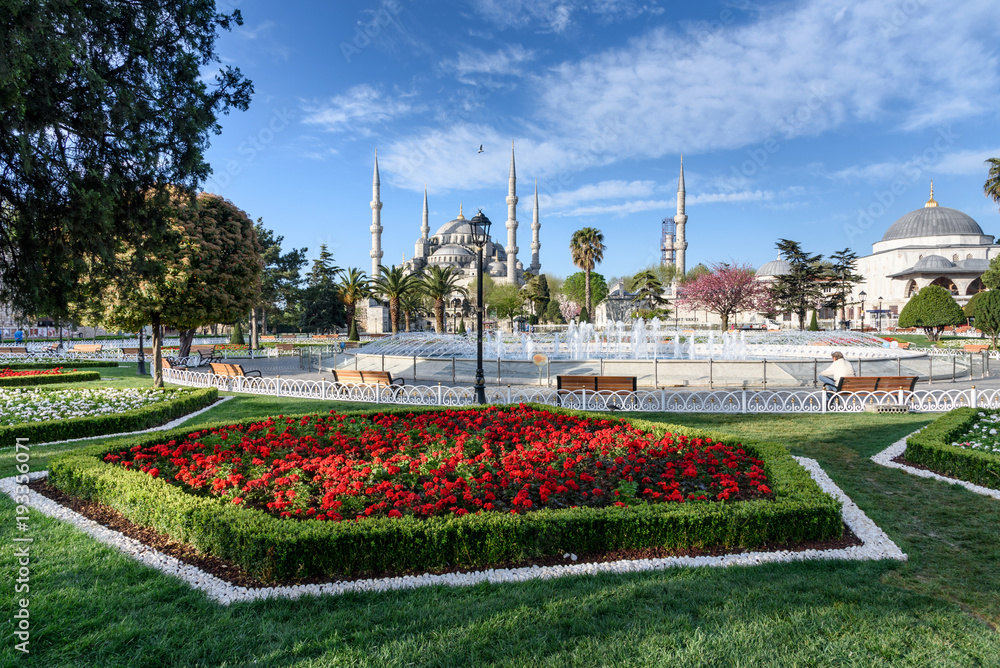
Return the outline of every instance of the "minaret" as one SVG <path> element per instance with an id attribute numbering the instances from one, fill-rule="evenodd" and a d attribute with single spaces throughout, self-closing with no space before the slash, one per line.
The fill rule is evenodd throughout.
<path id="1" fill-rule="evenodd" d="M 415 252 L 413 264 L 414 270 L 418 270 L 425 266 L 426 264 L 430 246 L 429 234 L 430 230 L 429 223 L 429 213 L 426 183 L 425 185 L 421 232 L 421 236 L 415 244 Z"/>
<path id="2" fill-rule="evenodd" d="M 677 268 L 678 281 L 686 274 L 685 258 L 686 249 L 688 245 L 685 236 L 685 230 L 687 219 L 685 212 L 685 186 L 683 164 L 683 156 L 681 154 L 679 183 L 677 197 L 677 211 L 674 221 L 676 225 L 676 235 L 674 245 L 676 256 L 675 264 Z"/>
<path id="3" fill-rule="evenodd" d="M 516 232 L 518 225 L 516 218 L 516 205 L 518 201 L 516 194 L 516 180 L 514 154 L 513 140 L 509 178 L 509 191 L 506 201 L 508 208 L 508 219 L 506 223 L 508 234 L 506 250 L 507 256 L 507 275 L 508 281 L 516 285 L 517 281 L 516 268 L 518 248 L 516 244 Z"/>
<path id="4" fill-rule="evenodd" d="M 376 150 L 373 181 L 373 198 L 370 204 L 372 211 L 372 224 L 370 228 L 372 235 L 372 249 L 370 253 L 372 260 L 372 265 L 371 278 L 375 279 L 380 277 L 380 268 L 383 252 L 381 249 L 381 234 L 383 230 L 380 220 L 380 214 L 382 207 L 382 203 L 380 200 L 380 182 L 377 158 L 377 148 Z"/>
<path id="5" fill-rule="evenodd" d="M 533 214 L 532 231 L 532 241 L 531 246 L 532 258 L 530 266 L 530 270 L 536 277 L 540 272 L 540 262 L 539 255 L 540 245 L 539 234 L 540 230 L 538 197 L 537 184 L 537 179 L 535 185 Z"/>

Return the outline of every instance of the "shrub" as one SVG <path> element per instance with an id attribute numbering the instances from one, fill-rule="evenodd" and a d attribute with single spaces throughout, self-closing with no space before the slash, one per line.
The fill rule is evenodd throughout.
<path id="1" fill-rule="evenodd" d="M 910 299 L 904 307 L 899 317 L 898 326 L 902 328 L 921 327 L 924 331 L 929 341 L 938 341 L 945 326 L 962 324 L 966 319 L 963 311 L 949 291 L 939 285 L 928 285 L 921 289 L 919 293 Z"/>
<path id="2" fill-rule="evenodd" d="M 775 499 L 732 502 L 639 505 L 627 507 L 545 509 L 521 515 L 486 513 L 443 518 L 417 519 L 411 516 L 351 522 L 288 521 L 261 511 L 190 494 L 157 477 L 100 461 L 112 448 L 100 443 L 63 456 L 50 463 L 52 483 L 67 493 L 104 502 L 134 521 L 189 543 L 202 552 L 233 561 L 255 576 L 267 580 L 381 572 L 482 566 L 568 552 L 587 553 L 655 546 L 678 548 L 718 546 L 748 548 L 771 543 L 835 538 L 841 535 L 840 503 L 825 494 L 781 446 L 743 442 L 743 449 L 762 461 Z M 733 442 L 732 437 L 629 419 L 637 427 L 662 434 L 666 431 Z M 114 450 L 163 442 L 187 435 L 187 428 L 117 443 Z M 408 407 L 383 413 L 416 413 L 424 410 Z M 605 420 L 607 415 L 583 414 Z M 570 411 L 539 407 L 557 413 Z"/>
<path id="3" fill-rule="evenodd" d="M 967 431 L 983 410 L 966 407 L 953 410 L 936 420 L 919 432 L 908 438 L 905 457 L 908 461 L 923 466 L 942 475 L 959 479 L 986 487 L 1000 490 L 1000 455 L 951 445 Z"/>
<path id="4" fill-rule="evenodd" d="M 117 414 L 91 416 L 42 422 L 31 422 L 8 426 L 0 426 L 0 443 L 13 443 L 16 438 L 27 438 L 33 443 L 40 443 L 136 431 L 160 425 L 209 405 L 218 399 L 218 390 L 214 388 L 193 390 L 178 390 L 179 397 L 169 401 L 165 401 Z"/>
<path id="5" fill-rule="evenodd" d="M 96 371 L 73 371 L 64 373 L 47 375 L 18 376 L 6 378 L 0 378 L 0 387 L 26 387 L 51 384 L 84 382 L 100 380 L 100 373 Z"/>

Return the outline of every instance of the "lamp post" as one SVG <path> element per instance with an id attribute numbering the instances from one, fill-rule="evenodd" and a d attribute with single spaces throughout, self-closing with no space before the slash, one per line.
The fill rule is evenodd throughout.
<path id="1" fill-rule="evenodd" d="M 477 306 L 476 310 L 477 322 L 476 336 L 477 340 L 477 364 L 474 388 L 476 404 L 486 404 L 485 387 L 485 380 L 483 368 L 483 316 L 484 312 L 483 295 L 483 249 L 489 238 L 491 222 L 480 210 L 470 221 L 473 243 L 477 248 Z"/>
<path id="2" fill-rule="evenodd" d="M 883 298 L 879 296 L 878 301 L 877 327 L 877 328 L 880 333 L 882 331 L 881 326 L 882 304 Z"/>
<path id="3" fill-rule="evenodd" d="M 866 292 L 862 291 L 859 293 L 859 297 L 861 304 L 861 321 L 860 330 L 863 334 L 864 330 L 864 314 L 865 316 L 864 306 L 865 300 L 867 296 Z"/>

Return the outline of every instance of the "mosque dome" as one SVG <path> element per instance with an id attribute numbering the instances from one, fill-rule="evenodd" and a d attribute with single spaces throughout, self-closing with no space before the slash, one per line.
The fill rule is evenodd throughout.
<path id="1" fill-rule="evenodd" d="M 927 255 L 919 260 L 913 267 L 914 271 L 924 270 L 951 269 L 957 265 L 940 255 Z"/>
<path id="2" fill-rule="evenodd" d="M 758 277 L 776 276 L 787 275 L 791 273 L 791 265 L 786 261 L 780 258 L 766 263 L 757 270 L 755 275 Z"/>
<path id="3" fill-rule="evenodd" d="M 913 238 L 952 235 L 984 235 L 983 230 L 973 218 L 961 211 L 941 206 L 934 200 L 932 183 L 930 198 L 923 208 L 907 213 L 892 224 L 883 237 L 882 241 Z"/>
<path id="4" fill-rule="evenodd" d="M 487 273 L 494 276 L 505 276 L 507 273 L 507 264 L 496 260 L 488 265 Z"/>

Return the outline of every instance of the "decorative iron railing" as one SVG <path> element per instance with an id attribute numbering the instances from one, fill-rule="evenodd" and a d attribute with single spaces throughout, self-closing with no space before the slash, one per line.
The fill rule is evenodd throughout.
<path id="1" fill-rule="evenodd" d="M 1000 390 L 954 389 L 881 392 L 831 393 L 825 390 L 739 390 L 675 391 L 660 389 L 631 392 L 558 391 L 554 389 L 520 386 L 486 387 L 488 402 L 507 404 L 527 402 L 584 410 L 642 412 L 771 413 L 855 413 L 882 407 L 922 412 L 941 412 L 964 406 L 991 408 L 1000 408 Z M 230 392 L 271 396 L 399 405 L 456 407 L 476 404 L 472 386 L 416 385 L 393 386 L 340 383 L 323 380 L 224 377 L 206 373 L 166 369 L 163 376 L 167 382 L 192 387 L 214 387 Z"/>

